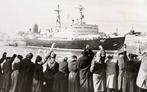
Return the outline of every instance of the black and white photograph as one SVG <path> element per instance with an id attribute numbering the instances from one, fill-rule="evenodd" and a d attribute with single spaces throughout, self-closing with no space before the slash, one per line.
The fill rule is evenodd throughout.
<path id="1" fill-rule="evenodd" d="M 147 92 L 147 0 L 0 0 L 0 92 Z"/>

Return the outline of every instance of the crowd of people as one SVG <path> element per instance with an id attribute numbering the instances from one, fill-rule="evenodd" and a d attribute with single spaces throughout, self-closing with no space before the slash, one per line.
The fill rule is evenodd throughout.
<path id="1" fill-rule="evenodd" d="M 147 62 L 147 57 L 143 55 L 138 55 L 126 52 L 126 45 L 124 45 L 124 51 L 111 54 L 106 53 L 104 49 L 100 44 L 99 48 L 100 50 L 96 52 L 96 54 L 91 50 L 89 45 L 86 46 L 86 47 L 81 54 L 82 54 L 79 58 L 75 55 L 73 55 L 69 58 L 65 57 L 61 62 L 57 61 L 55 52 L 51 50 L 48 54 L 44 59 L 39 55 L 36 56 L 35 63 L 32 62 L 33 55 L 32 53 L 28 53 L 24 58 L 22 55 L 18 55 L 14 54 L 12 57 L 8 57 L 6 52 L 4 52 L 0 61 L 1 66 L 0 67 L 0 92 L 147 92 L 147 66 L 146 68 Z"/>

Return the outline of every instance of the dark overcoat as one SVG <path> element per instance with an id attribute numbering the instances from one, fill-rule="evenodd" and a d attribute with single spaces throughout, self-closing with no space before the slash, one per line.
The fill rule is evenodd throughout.
<path id="1" fill-rule="evenodd" d="M 19 72 L 20 66 L 20 62 L 16 63 L 14 63 L 13 66 L 13 71 L 11 75 L 11 83 L 9 92 L 17 92 L 18 86 Z"/>
<path id="2" fill-rule="evenodd" d="M 44 80 L 45 78 L 44 82 L 47 84 L 43 85 L 43 92 L 53 92 L 53 87 L 54 77 L 57 72 L 58 72 L 59 68 L 59 64 L 55 61 L 51 62 L 53 61 L 48 61 L 48 63 L 46 63 L 46 70 L 44 72 Z"/>
<path id="3" fill-rule="evenodd" d="M 20 64 L 20 68 L 19 81 L 18 88 L 18 92 L 32 92 L 32 84 L 33 80 L 34 68 L 34 63 L 30 61 L 32 60 L 26 58 L 22 60 Z"/>
<path id="4" fill-rule="evenodd" d="M 43 72 L 43 68 L 41 64 L 37 64 L 36 62 L 34 72 L 33 84 L 33 88 L 32 89 L 33 91 L 31 92 L 42 92 L 43 81 L 44 79 Z"/>
<path id="5" fill-rule="evenodd" d="M 78 60 L 78 67 L 79 71 L 80 83 L 80 92 L 93 92 L 94 91 L 93 88 L 92 73 L 90 71 L 91 62 L 93 58 L 94 54 L 92 53 L 90 54 L 86 52 L 86 55 L 82 55 Z"/>
<path id="6" fill-rule="evenodd" d="M 55 74 L 55 77 L 53 87 L 53 91 L 56 92 L 67 92 L 68 88 L 68 63 L 65 61 L 63 61 L 59 63 L 59 72 Z"/>
<path id="7" fill-rule="evenodd" d="M 0 89 L 1 91 L 2 83 L 2 69 L 0 65 Z M 0 64 L 2 64 L 3 63 L 5 59 L 2 57 L 0 60 Z"/>
<path id="8" fill-rule="evenodd" d="M 68 92 L 79 92 L 80 85 L 79 80 L 79 74 L 77 65 L 77 61 L 75 60 L 71 60 L 70 62 L 69 60 L 68 66 L 69 70 L 68 83 Z"/>
<path id="9" fill-rule="evenodd" d="M 9 92 L 11 80 L 12 66 L 12 64 L 16 56 L 12 56 L 14 57 L 7 57 L 7 58 L 2 67 L 3 72 L 2 75 L 2 87 L 1 85 L 2 92 Z"/>

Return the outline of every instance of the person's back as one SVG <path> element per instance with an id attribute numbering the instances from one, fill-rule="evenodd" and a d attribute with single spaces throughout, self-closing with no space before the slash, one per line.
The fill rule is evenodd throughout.
<path id="1" fill-rule="evenodd" d="M 81 89 L 80 87 L 80 92 L 93 92 L 93 88 L 92 77 L 92 72 L 91 74 L 90 69 L 91 63 L 93 56 L 89 55 L 89 52 L 85 51 L 82 56 L 78 59 L 78 66 L 80 79 L 80 83 Z"/>
<path id="2" fill-rule="evenodd" d="M 90 61 L 89 63 L 89 59 L 88 56 L 81 56 L 78 60 L 78 65 L 79 69 L 81 69 L 86 67 L 90 65 L 91 63 Z"/>
<path id="3" fill-rule="evenodd" d="M 37 64 L 36 62 L 34 72 L 34 77 L 36 80 L 43 81 L 43 68 L 41 64 Z"/>
<path id="4" fill-rule="evenodd" d="M 21 65 L 21 71 L 20 69 L 21 74 L 24 74 L 26 76 L 30 75 L 31 77 L 33 74 L 34 68 L 33 70 L 34 66 L 33 62 L 30 62 L 32 61 L 26 58 L 22 60 Z"/>
<path id="5" fill-rule="evenodd" d="M 34 74 L 33 79 L 33 83 L 32 92 L 42 92 L 43 80 L 44 80 L 43 73 L 43 68 L 42 64 L 41 60 L 42 62 L 42 57 L 38 55 L 36 58 L 35 63 Z"/>
<path id="6" fill-rule="evenodd" d="M 68 92 L 79 92 L 79 88 L 80 84 L 79 81 L 79 77 L 77 63 L 77 56 L 73 55 L 71 58 L 71 60 L 69 60 L 68 65 L 69 72 L 68 81 Z"/>
<path id="7" fill-rule="evenodd" d="M 68 73 L 68 67 L 67 58 L 64 58 L 63 61 L 62 60 L 59 64 L 59 72 L 55 74 L 54 84 L 53 87 L 53 91 L 56 92 L 67 92 L 68 90 L 68 75 L 69 71 Z"/>
<path id="8" fill-rule="evenodd" d="M 60 62 L 59 65 L 59 71 L 66 74 L 69 72 L 68 69 L 68 65 L 67 61 L 62 61 L 64 62 Z"/>
<path id="9" fill-rule="evenodd" d="M 136 76 L 136 70 L 137 66 L 136 68 L 136 62 L 135 62 L 132 60 L 128 61 L 130 62 L 126 62 L 125 67 L 125 73 L 124 77 L 133 78 L 137 77 Z"/>
<path id="10" fill-rule="evenodd" d="M 11 83 L 9 92 L 17 92 L 18 86 L 19 72 L 20 67 L 20 63 L 23 57 L 24 56 L 18 55 L 17 56 L 17 57 L 14 61 L 13 65 L 12 66 L 13 72 L 11 74 Z"/>
<path id="11" fill-rule="evenodd" d="M 6 58 L 6 62 L 4 62 L 2 68 L 3 72 L 2 77 L 3 82 L 2 83 L 2 89 L 3 91 L 1 92 L 8 92 L 10 88 L 10 84 L 11 80 L 10 81 L 11 77 L 12 69 L 12 64 L 16 56 L 16 55 L 15 53 L 12 57 L 8 57 Z"/>
<path id="12" fill-rule="evenodd" d="M 117 70 L 117 59 L 108 59 L 106 62 L 106 73 L 107 75 L 116 74 L 117 72 L 116 68 Z"/>
<path id="13" fill-rule="evenodd" d="M 31 92 L 32 90 L 32 86 L 34 71 L 34 64 L 35 63 L 31 62 L 32 56 L 33 58 L 32 54 L 28 54 L 31 56 L 27 57 L 21 61 L 20 66 L 19 82 L 18 87 L 18 92 Z"/>
<path id="14" fill-rule="evenodd" d="M 118 87 L 118 91 L 122 92 L 120 91 L 122 91 L 123 84 L 124 70 L 125 65 L 124 60 L 124 55 L 119 55 L 118 60 L 118 83 L 117 81 Z"/>
<path id="15" fill-rule="evenodd" d="M 107 92 L 115 92 L 117 87 L 117 80 L 116 82 L 117 78 L 117 72 L 118 64 L 117 66 L 118 62 L 117 59 L 116 59 L 112 56 L 108 56 L 108 59 L 106 61 L 106 84 Z"/>
<path id="16" fill-rule="evenodd" d="M 69 72 L 77 72 L 78 71 L 77 66 L 77 60 L 71 60 L 70 62 L 69 60 L 68 66 Z"/>

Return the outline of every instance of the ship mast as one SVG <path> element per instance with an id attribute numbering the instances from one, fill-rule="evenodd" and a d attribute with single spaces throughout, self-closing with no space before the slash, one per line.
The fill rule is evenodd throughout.
<path id="1" fill-rule="evenodd" d="M 56 31 L 59 31 L 60 27 L 61 29 L 61 24 L 60 13 L 62 10 L 61 11 L 58 3 L 58 9 L 57 9 L 53 11 L 57 12 L 57 16 L 56 25 L 56 29 L 55 27 Z"/>
<path id="2" fill-rule="evenodd" d="M 83 24 L 84 14 L 83 13 L 84 7 L 80 5 L 79 9 L 80 15 L 80 24 Z"/>

